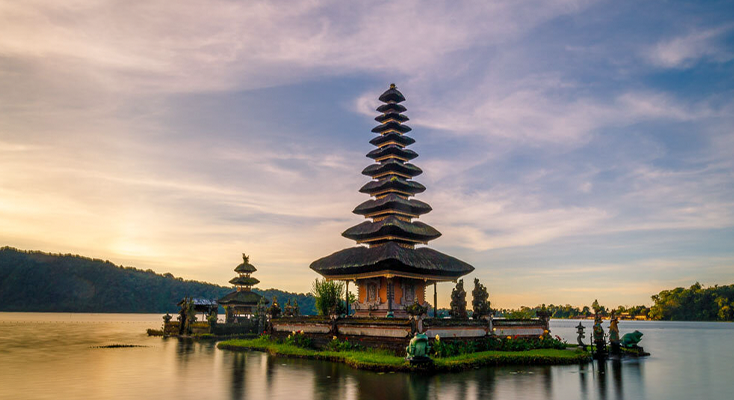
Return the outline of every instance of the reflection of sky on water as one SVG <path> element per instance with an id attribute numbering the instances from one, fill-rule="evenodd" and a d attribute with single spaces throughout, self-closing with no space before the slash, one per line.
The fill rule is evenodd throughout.
<path id="1" fill-rule="evenodd" d="M 146 337 L 144 329 L 157 327 L 161 319 L 156 315 L 93 315 L 0 313 L 0 398 L 54 399 L 75 398 L 105 399 L 176 398 L 239 399 L 441 399 L 581 399 L 585 400 L 727 398 L 734 388 L 729 375 L 734 349 L 731 340 L 734 324 L 690 323 L 620 322 L 622 333 L 639 329 L 645 333 L 642 344 L 654 355 L 649 358 L 565 366 L 483 368 L 449 374 L 423 375 L 358 371 L 342 364 L 306 360 L 277 358 L 261 352 L 234 352 L 217 350 L 214 342 L 198 342 Z M 574 343 L 576 321 L 554 321 L 551 326 L 553 332 Z M 91 347 L 115 343 L 147 345 L 143 348 L 97 349 Z"/>

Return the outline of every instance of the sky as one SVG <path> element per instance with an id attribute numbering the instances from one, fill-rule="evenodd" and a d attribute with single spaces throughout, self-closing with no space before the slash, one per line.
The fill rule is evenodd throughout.
<path id="1" fill-rule="evenodd" d="M 420 219 L 444 233 L 429 246 L 472 264 L 477 269 L 465 278 L 466 288 L 477 277 L 488 287 L 493 308 L 546 304 L 588 305 L 595 299 L 608 306 L 650 304 L 650 295 L 676 286 L 734 284 L 734 9 L 729 1 L 593 1 L 589 0 L 491 1 L 117 1 L 105 0 L 33 1 L 0 0 L 0 244 L 28 250 L 78 254 L 163 273 L 226 285 L 243 252 L 250 255 L 262 287 L 308 293 L 317 274 L 307 267 L 312 261 L 355 244 L 339 234 L 364 219 L 350 212 L 368 197 L 357 190 L 369 179 L 359 173 L 367 164 L 379 95 L 394 82 L 405 96 L 418 158 L 412 162 L 425 171 L 416 179 L 428 188 L 416 198 L 430 204 L 434 210 Z M 447 307 L 451 283 L 439 285 L 439 307 Z"/>

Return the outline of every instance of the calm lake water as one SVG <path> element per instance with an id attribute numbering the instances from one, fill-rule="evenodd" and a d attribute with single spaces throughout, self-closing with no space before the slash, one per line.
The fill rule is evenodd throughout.
<path id="1" fill-rule="evenodd" d="M 235 353 L 216 349 L 215 343 L 199 343 L 145 336 L 146 328 L 159 328 L 162 316 L 147 314 L 90 314 L 0 313 L 0 399 L 276 399 L 302 400 L 313 399 L 592 399 L 728 399 L 734 392 L 734 323 L 651 322 L 620 321 L 621 334 L 637 329 L 644 333 L 642 344 L 653 356 L 644 359 L 573 366 L 484 368 L 458 373 L 423 376 L 400 373 L 381 374 L 356 370 L 343 365 L 316 361 L 276 358 L 260 352 Z M 551 331 L 574 343 L 577 320 L 551 320 Z M 138 348 L 93 348 L 112 344 L 133 344 L 147 346 Z M 593 321 L 582 321 L 588 328 Z"/>

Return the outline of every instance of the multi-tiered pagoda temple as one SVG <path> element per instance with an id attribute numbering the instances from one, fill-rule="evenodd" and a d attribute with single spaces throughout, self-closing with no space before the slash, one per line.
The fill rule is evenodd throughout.
<path id="1" fill-rule="evenodd" d="M 382 114 L 375 118 L 380 124 L 371 131 L 379 135 L 369 142 L 377 147 L 366 155 L 376 161 L 361 172 L 373 179 L 359 190 L 373 197 L 356 207 L 353 212 L 369 220 L 346 230 L 342 235 L 357 242 L 360 246 L 345 249 L 313 262 L 310 267 L 328 280 L 356 281 L 359 291 L 355 312 L 356 316 L 406 316 L 405 307 L 417 303 L 426 306 L 425 291 L 427 285 L 434 284 L 434 307 L 436 302 L 435 286 L 437 282 L 454 280 L 475 270 L 471 265 L 427 247 L 415 247 L 426 244 L 441 235 L 434 227 L 414 220 L 432 210 L 430 205 L 410 197 L 425 191 L 425 187 L 412 179 L 422 173 L 421 169 L 409 162 L 419 155 L 406 147 L 416 141 L 407 135 L 412 129 L 404 124 L 409 118 L 402 113 L 407 110 L 401 103 L 406 99 L 393 83 L 378 99 L 384 104 L 376 109 Z"/>
<path id="2" fill-rule="evenodd" d="M 225 307 L 226 313 L 226 323 L 232 323 L 240 317 L 248 317 L 254 314 L 255 309 L 262 298 L 262 296 L 252 291 L 252 286 L 257 284 L 260 281 L 250 275 L 258 270 L 249 262 L 249 257 L 243 253 L 243 262 L 234 269 L 238 276 L 228 281 L 235 286 L 235 290 L 217 301 L 219 304 Z"/>

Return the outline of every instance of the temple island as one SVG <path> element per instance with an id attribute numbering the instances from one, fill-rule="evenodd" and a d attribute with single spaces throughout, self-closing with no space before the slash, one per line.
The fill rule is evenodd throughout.
<path id="1" fill-rule="evenodd" d="M 474 271 L 474 266 L 428 247 L 429 242 L 442 235 L 439 231 L 418 219 L 432 210 L 431 205 L 414 198 L 427 189 L 415 179 L 424 172 L 411 162 L 419 155 L 408 147 L 414 143 L 403 104 L 405 97 L 393 83 L 378 99 L 383 103 L 376 109 L 380 114 L 374 119 L 380 124 L 371 130 L 377 135 L 369 142 L 376 147 L 366 155 L 374 161 L 361 172 L 371 179 L 358 190 L 371 197 L 354 208 L 353 213 L 365 217 L 365 221 L 345 230 L 342 235 L 356 242 L 356 246 L 341 250 L 312 262 L 310 268 L 323 277 L 323 282 L 342 282 L 347 295 L 317 316 L 301 316 L 297 304 L 280 306 L 275 297 L 270 304 L 250 288 L 260 281 L 250 275 L 257 270 L 243 254 L 243 262 L 234 269 L 239 275 L 230 281 L 236 288 L 217 302 L 226 309 L 225 323 L 218 323 L 216 313 L 207 317 L 210 329 L 202 334 L 219 337 L 230 335 L 249 335 L 258 338 L 229 340 L 219 343 L 218 348 L 233 350 L 258 349 L 285 356 L 313 358 L 344 362 L 355 367 L 380 370 L 411 370 L 427 364 L 434 370 L 454 370 L 486 365 L 511 364 L 550 364 L 587 362 L 590 354 L 585 346 L 569 350 L 566 343 L 550 336 L 549 313 L 540 310 L 538 318 L 522 319 L 493 318 L 487 290 L 476 278 L 472 292 L 472 315 L 469 319 L 463 277 Z M 178 321 L 165 320 L 166 331 L 178 330 L 181 336 L 196 334 L 195 328 L 207 325 L 195 320 L 196 304 L 194 300 L 185 300 Z M 437 284 L 454 282 L 448 319 L 437 316 Z M 349 283 L 357 286 L 356 301 L 350 301 Z"/>

